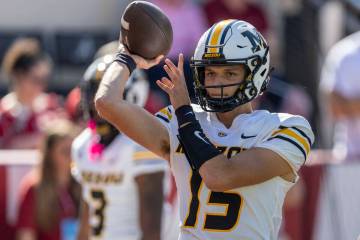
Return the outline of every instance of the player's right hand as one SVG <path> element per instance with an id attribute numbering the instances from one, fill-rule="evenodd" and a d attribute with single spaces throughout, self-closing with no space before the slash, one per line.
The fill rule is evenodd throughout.
<path id="1" fill-rule="evenodd" d="M 137 66 L 137 68 L 144 69 L 148 69 L 160 63 L 164 56 L 162 55 L 159 56 L 153 59 L 146 59 L 140 56 L 135 54 L 131 54 L 128 49 L 124 44 L 120 43 L 118 49 L 120 53 L 123 53 L 128 55 L 132 57 L 134 60 Z"/>

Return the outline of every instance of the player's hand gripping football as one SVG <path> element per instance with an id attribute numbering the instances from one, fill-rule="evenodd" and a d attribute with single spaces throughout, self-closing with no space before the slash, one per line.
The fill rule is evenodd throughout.
<path id="1" fill-rule="evenodd" d="M 184 59 L 183 54 L 179 54 L 178 65 L 177 67 L 169 58 L 165 60 L 166 65 L 164 65 L 164 69 L 170 78 L 164 77 L 160 80 L 156 81 L 157 85 L 168 94 L 172 105 L 176 109 L 183 105 L 190 105 L 190 100 L 185 80 L 183 67 L 184 63 Z"/>
<path id="2" fill-rule="evenodd" d="M 137 66 L 137 68 L 146 69 L 148 69 L 158 64 L 164 56 L 162 55 L 159 56 L 154 59 L 146 59 L 140 56 L 135 54 L 131 54 L 126 46 L 121 43 L 119 45 L 118 52 L 126 54 L 132 57 L 135 62 Z"/>

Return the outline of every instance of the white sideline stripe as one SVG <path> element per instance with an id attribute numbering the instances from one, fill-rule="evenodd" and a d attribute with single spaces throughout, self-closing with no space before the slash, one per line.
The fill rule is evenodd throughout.
<path id="1" fill-rule="evenodd" d="M 19 199 L 18 195 L 20 186 L 24 176 L 28 174 L 39 162 L 41 154 L 38 150 L 26 150 L 19 149 L 15 150 L 0 150 L 0 166 L 6 168 L 6 186 L 8 190 L 6 194 L 6 204 L 7 202 L 6 216 L 7 222 L 11 224 L 15 224 L 17 215 L 17 208 Z"/>
<path id="2" fill-rule="evenodd" d="M 37 150 L 0 150 L 0 165 L 7 165 L 11 164 L 12 165 L 33 165 L 38 164 L 38 163 L 40 159 L 40 152 Z"/>
<path id="3" fill-rule="evenodd" d="M 21 185 L 25 176 L 29 174 L 35 167 L 37 165 L 26 163 L 28 164 L 19 164 L 15 165 L 13 164 L 5 165 L 6 171 L 6 183 L 7 187 L 6 200 L 6 218 L 8 223 L 12 224 L 16 224 L 16 221 L 18 213 L 18 207 L 20 199 L 19 196 Z"/>

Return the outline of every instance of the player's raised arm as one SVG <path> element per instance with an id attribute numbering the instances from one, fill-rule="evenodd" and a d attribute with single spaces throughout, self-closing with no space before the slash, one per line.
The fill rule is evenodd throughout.
<path id="1" fill-rule="evenodd" d="M 163 158 L 169 160 L 169 136 L 165 127 L 152 115 L 140 107 L 123 100 L 124 89 L 130 74 L 130 71 L 137 67 L 140 68 L 147 69 L 159 63 L 162 57 L 162 55 L 152 60 L 146 60 L 136 55 L 130 55 L 126 48 L 121 45 L 117 59 L 109 68 L 105 74 L 101 82 L 95 98 L 96 109 L 101 116 L 110 122 L 121 131 L 138 143 Z"/>

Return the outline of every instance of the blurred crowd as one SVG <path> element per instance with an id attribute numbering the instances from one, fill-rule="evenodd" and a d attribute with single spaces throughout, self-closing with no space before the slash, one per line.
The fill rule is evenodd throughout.
<path id="1" fill-rule="evenodd" d="M 173 46 L 168 57 L 176 60 L 178 53 L 182 52 L 186 57 L 185 71 L 190 92 L 192 88 L 189 61 L 198 40 L 203 32 L 214 23 L 221 19 L 233 18 L 248 21 L 264 34 L 271 47 L 272 63 L 275 67 L 268 91 L 258 99 L 257 105 L 272 111 L 285 112 L 302 115 L 309 119 L 317 134 L 316 148 L 327 149 L 332 153 L 332 160 L 341 163 L 360 161 L 360 86 L 359 82 L 360 70 L 360 1 L 352 0 L 327 1 L 323 0 L 304 0 L 300 1 L 286 0 L 270 1 L 230 0 L 151 0 L 169 16 L 174 30 Z M 19 240 L 29 239 L 36 232 L 38 239 L 54 239 L 52 235 L 57 234 L 64 219 L 70 222 L 77 218 L 79 209 L 80 187 L 73 179 L 70 173 L 70 148 L 72 140 L 86 125 L 83 119 L 80 104 L 81 94 L 78 85 L 81 79 L 74 79 L 73 84 L 67 87 L 67 91 L 46 90 L 50 81 L 57 81 L 54 69 L 60 68 L 43 46 L 36 38 L 16 38 L 8 47 L 4 55 L 0 57 L 2 73 L 0 81 L 7 86 L 6 92 L 0 98 L 0 149 L 41 149 L 40 165 L 22 180 L 16 235 Z M 153 114 L 167 104 L 168 100 L 155 85 L 155 80 L 166 74 L 161 67 L 155 67 L 146 72 L 152 89 L 145 108 Z M 93 57 L 116 51 L 117 41 L 100 49 Z M 301 199 L 301 181 L 298 188 L 299 197 L 291 200 L 294 204 Z"/>

